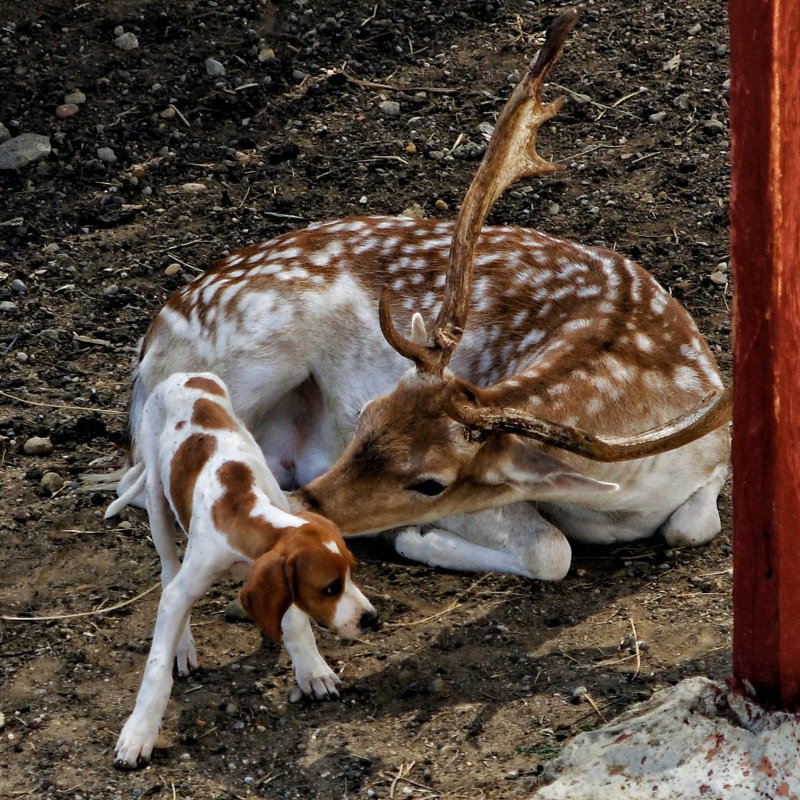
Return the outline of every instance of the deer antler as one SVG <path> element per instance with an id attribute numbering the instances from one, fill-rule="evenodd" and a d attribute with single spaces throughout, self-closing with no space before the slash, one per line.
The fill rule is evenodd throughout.
<path id="1" fill-rule="evenodd" d="M 456 224 L 450 251 L 444 299 L 434 327 L 429 336 L 427 344 L 422 346 L 404 339 L 397 331 L 391 319 L 389 290 L 385 289 L 380 299 L 379 313 L 382 332 L 390 345 L 402 355 L 412 360 L 421 372 L 441 377 L 464 332 L 471 298 L 473 257 L 482 226 L 491 208 L 504 191 L 518 179 L 562 170 L 563 166 L 542 159 L 535 151 L 537 133 L 542 124 L 556 114 L 565 102 L 564 96 L 545 106 L 541 102 L 541 93 L 545 78 L 557 58 L 569 32 L 575 25 L 582 11 L 576 8 L 562 14 L 550 26 L 543 47 L 531 63 L 525 76 L 517 86 L 500 114 L 484 158 L 465 196 Z"/>
<path id="2" fill-rule="evenodd" d="M 658 427 L 628 437 L 598 437 L 581 429 L 537 419 L 520 409 L 479 407 L 481 390 L 459 381 L 453 383 L 445 399 L 445 409 L 449 416 L 471 429 L 486 433 L 494 431 L 518 434 L 596 461 L 611 462 L 636 459 L 659 454 L 678 448 L 700 438 L 731 420 L 732 412 L 732 387 L 727 387 L 722 394 L 710 396 L 700 406 Z"/>

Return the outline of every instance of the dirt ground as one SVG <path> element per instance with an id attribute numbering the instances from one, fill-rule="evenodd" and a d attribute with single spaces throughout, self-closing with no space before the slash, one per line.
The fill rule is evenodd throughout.
<path id="1" fill-rule="evenodd" d="M 386 621 L 381 631 L 350 645 L 320 634 L 322 653 L 340 670 L 348 688 L 339 703 L 287 703 L 292 682 L 286 654 L 263 642 L 252 624 L 225 622 L 224 609 L 236 587 L 224 584 L 197 605 L 193 620 L 203 668 L 176 683 L 153 762 L 140 772 L 122 774 L 111 767 L 113 743 L 135 699 L 157 602 L 157 591 L 105 614 L 156 584 L 159 570 L 142 512 L 130 510 L 111 525 L 101 519 L 109 494 L 81 490 L 79 475 L 121 465 L 131 361 L 137 339 L 168 295 L 225 252 L 314 221 L 358 213 L 398 213 L 418 203 L 429 216 L 452 217 L 476 166 L 481 122 L 491 122 L 558 6 L 518 0 L 398 0 L 394 1 L 122 0 L 0 0 L 0 119 L 12 136 L 33 132 L 49 137 L 53 152 L 25 167 L 0 172 L 0 614 L 62 617 L 48 621 L 0 621 L 0 795 L 4 798 L 520 798 L 530 796 L 543 767 L 568 738 L 688 675 L 726 676 L 730 668 L 730 527 L 725 499 L 723 532 L 703 550 L 669 551 L 660 540 L 607 549 L 578 549 L 568 579 L 552 586 L 511 577 L 448 574 L 392 559 L 377 542 L 358 541 L 359 576 Z M 586 15 L 567 45 L 547 92 L 569 92 L 571 102 L 542 135 L 541 149 L 569 165 L 563 175 L 518 186 L 494 210 L 491 221 L 533 226 L 574 240 L 611 246 L 643 263 L 690 309 L 728 370 L 727 201 L 727 53 L 725 20 L 717 2 L 650 0 L 633 13 L 627 0 L 589 1 Z M 52 453 L 28 455 L 22 447 L 33 436 L 51 437 Z M 223 64 L 225 75 L 208 75 L 208 57 Z"/>

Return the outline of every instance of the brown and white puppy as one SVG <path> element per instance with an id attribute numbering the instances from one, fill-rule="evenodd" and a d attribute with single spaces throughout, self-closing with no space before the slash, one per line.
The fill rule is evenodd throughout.
<path id="1" fill-rule="evenodd" d="M 240 594 L 244 606 L 264 632 L 277 643 L 283 637 L 301 691 L 319 700 L 337 696 L 342 683 L 319 653 L 310 620 L 350 640 L 377 623 L 376 611 L 351 578 L 356 563 L 335 525 L 313 513 L 290 514 L 287 501 L 268 468 L 259 446 L 234 414 L 225 385 L 214 374 L 177 373 L 164 380 L 150 396 L 144 408 L 139 439 L 141 461 L 130 470 L 120 488 L 120 497 L 107 508 L 106 519 L 144 495 L 152 536 L 161 560 L 162 592 L 152 645 L 133 713 L 126 722 L 115 747 L 115 766 L 131 769 L 148 762 L 171 691 L 173 660 L 180 675 L 188 674 L 198 663 L 189 625 L 191 606 L 219 579 L 230 573 L 247 575 Z M 189 538 L 182 564 L 178 558 L 174 533 L 175 519 Z"/>

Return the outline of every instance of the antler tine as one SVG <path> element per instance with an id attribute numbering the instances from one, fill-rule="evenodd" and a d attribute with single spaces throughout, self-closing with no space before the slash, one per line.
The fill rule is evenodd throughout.
<path id="1" fill-rule="evenodd" d="M 394 340 L 386 338 L 396 350 L 416 363 L 419 370 L 437 376 L 441 376 L 464 332 L 471 300 L 473 257 L 482 226 L 494 204 L 507 188 L 520 178 L 560 171 L 564 167 L 542 159 L 536 152 L 535 146 L 538 129 L 561 109 L 565 101 L 564 96 L 545 106 L 541 102 L 541 93 L 545 78 L 557 58 L 569 32 L 577 21 L 583 9 L 575 8 L 559 16 L 550 26 L 544 44 L 502 110 L 483 160 L 465 196 L 456 224 L 450 251 L 443 303 L 424 352 L 410 342 L 403 340 L 391 324 L 388 294 L 381 298 L 381 325 L 385 336 L 387 327 L 394 332 Z"/>
<path id="2" fill-rule="evenodd" d="M 379 302 L 379 319 L 381 330 L 385 339 L 400 355 L 413 361 L 418 369 L 424 370 L 431 360 L 431 355 L 426 345 L 413 342 L 407 339 L 400 334 L 393 323 L 390 306 L 391 300 L 391 293 L 388 287 L 384 287 Z"/>
<path id="3" fill-rule="evenodd" d="M 730 421 L 732 414 L 732 390 L 729 385 L 722 394 L 710 396 L 698 407 L 662 425 L 641 433 L 625 437 L 599 437 L 578 428 L 558 424 L 534 418 L 523 410 L 511 409 L 480 408 L 469 402 L 458 402 L 453 391 L 446 401 L 446 411 L 452 418 L 470 428 L 486 432 L 495 431 L 522 435 L 595 461 L 612 462 L 637 459 L 660 454 L 683 446 L 698 439 Z"/>

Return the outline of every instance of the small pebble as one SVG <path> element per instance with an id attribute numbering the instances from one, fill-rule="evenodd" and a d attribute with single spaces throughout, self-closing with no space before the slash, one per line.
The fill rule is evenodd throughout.
<path id="1" fill-rule="evenodd" d="M 548 213 L 551 215 L 555 215 L 559 213 L 561 209 L 560 205 L 557 203 L 551 203 L 548 209 Z"/>
<path id="2" fill-rule="evenodd" d="M 115 284 L 111 284 L 104 288 L 103 292 L 104 296 L 108 297 L 112 297 L 117 295 L 120 291 L 119 287 Z"/>
<path id="3" fill-rule="evenodd" d="M 273 49 L 269 47 L 263 47 L 259 50 L 258 57 L 258 61 L 262 63 L 267 61 L 271 61 L 276 58 L 275 53 Z"/>
<path id="4" fill-rule="evenodd" d="M 130 530 L 133 528 L 133 524 L 129 521 L 128 520 L 124 520 L 119 523 L 117 527 L 122 530 Z"/>
<path id="5" fill-rule="evenodd" d="M 23 363 L 28 363 L 29 357 L 24 351 L 20 351 L 16 353 L 16 358 L 18 362 Z"/>
<path id="6" fill-rule="evenodd" d="M 109 147 L 99 147 L 96 151 L 98 158 L 102 161 L 108 163 L 112 163 L 117 161 L 117 157 L 113 149 Z"/>
<path id="7" fill-rule="evenodd" d="M 368 199 L 366 195 L 362 195 L 359 200 L 359 204 L 365 205 L 368 203 Z"/>
<path id="8" fill-rule="evenodd" d="M 714 272 L 709 275 L 709 280 L 716 285 L 725 286 L 728 282 L 728 278 L 723 272 L 718 270 Z"/>
<path id="9" fill-rule="evenodd" d="M 226 71 L 224 65 L 216 59 L 209 58 L 205 60 L 205 68 L 208 75 L 212 77 L 219 77 L 225 75 Z"/>
<path id="10" fill-rule="evenodd" d="M 416 145 L 412 142 L 411 142 L 407 144 L 405 148 L 405 152 L 410 155 L 416 154 L 417 150 Z"/>
<path id="11" fill-rule="evenodd" d="M 182 269 L 182 265 L 176 262 L 172 262 L 164 270 L 164 275 L 168 277 L 172 277 L 180 273 Z"/>
<path id="12" fill-rule="evenodd" d="M 230 703 L 226 704 L 225 711 L 230 717 L 239 713 L 239 708 L 237 704 L 232 702 L 228 702 Z"/>
<path id="13" fill-rule="evenodd" d="M 401 212 L 401 216 L 407 217 L 415 219 L 423 219 L 425 215 L 422 207 L 418 203 L 414 203 L 409 207 L 405 209 Z"/>
<path id="14" fill-rule="evenodd" d="M 165 119 L 172 119 L 176 117 L 177 114 L 176 109 L 170 106 L 160 112 L 160 116 Z"/>
<path id="15" fill-rule="evenodd" d="M 294 686 L 288 693 L 288 702 L 294 704 L 298 703 L 302 699 L 303 695 L 302 690 L 298 686 Z"/>
<path id="16" fill-rule="evenodd" d="M 58 473 L 52 472 L 46 472 L 42 477 L 40 481 L 40 488 L 48 495 L 52 495 L 64 487 L 64 480 Z"/>
<path id="17" fill-rule="evenodd" d="M 115 46 L 122 50 L 129 51 L 138 48 L 139 44 L 137 37 L 132 32 L 123 32 L 115 38 Z"/>
<path id="18" fill-rule="evenodd" d="M 31 455 L 50 455 L 53 451 L 53 445 L 49 437 L 31 437 L 24 443 L 23 448 L 24 453 Z"/>
<path id="19" fill-rule="evenodd" d="M 387 100 L 380 103 L 379 108 L 382 113 L 388 116 L 399 116 L 400 112 L 400 106 L 399 102 L 391 100 Z"/>
<path id="20" fill-rule="evenodd" d="M 199 194 L 206 191 L 208 187 L 204 184 L 200 183 L 190 182 L 184 184 L 180 187 L 183 192 L 187 194 Z"/>
<path id="21" fill-rule="evenodd" d="M 60 119 L 66 119 L 76 114 L 79 110 L 79 105 L 72 103 L 68 103 L 57 106 L 55 110 L 55 115 Z"/>
<path id="22" fill-rule="evenodd" d="M 579 700 L 588 694 L 588 689 L 584 686 L 578 686 L 573 689 L 571 695 L 574 700 Z"/>
<path id="23" fill-rule="evenodd" d="M 449 208 L 448 204 L 440 198 L 436 200 L 434 205 L 436 210 L 440 212 L 446 212 Z"/>
<path id="24" fill-rule="evenodd" d="M 292 75 L 293 80 L 299 83 L 306 79 L 307 75 L 306 73 L 300 70 L 293 70 Z"/>
<path id="25" fill-rule="evenodd" d="M 684 93 L 676 97 L 673 101 L 673 105 L 680 109 L 684 110 L 688 108 L 690 99 L 688 94 Z"/>
<path id="26" fill-rule="evenodd" d="M 27 286 L 23 281 L 19 279 L 15 279 L 10 285 L 11 290 L 16 294 L 24 294 L 27 290 Z"/>
<path id="27" fill-rule="evenodd" d="M 437 676 L 430 683 L 428 688 L 430 693 L 438 695 L 443 693 L 447 689 L 445 681 L 442 678 Z"/>
<path id="28" fill-rule="evenodd" d="M 688 34 L 693 36 L 698 34 L 702 30 L 702 26 L 701 23 L 697 23 L 691 27 L 688 31 Z"/>
<path id="29" fill-rule="evenodd" d="M 18 309 L 16 304 L 11 301 L 5 300 L 0 302 L 0 311 L 5 312 L 16 312 Z"/>
<path id="30" fill-rule="evenodd" d="M 703 124 L 704 129 L 710 132 L 722 132 L 725 128 L 724 124 L 721 120 L 717 119 L 708 119 Z"/>
<path id="31" fill-rule="evenodd" d="M 69 92 L 64 95 L 64 104 L 73 104 L 80 105 L 86 103 L 86 95 L 82 91 L 78 90 L 73 91 Z"/>
<path id="32" fill-rule="evenodd" d="M 651 114 L 649 117 L 650 122 L 656 123 L 660 123 L 664 121 L 667 115 L 665 111 L 662 111 Z"/>

